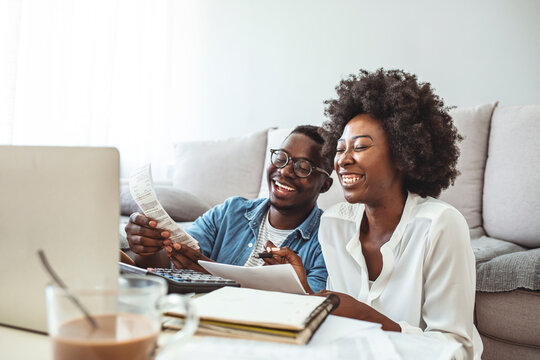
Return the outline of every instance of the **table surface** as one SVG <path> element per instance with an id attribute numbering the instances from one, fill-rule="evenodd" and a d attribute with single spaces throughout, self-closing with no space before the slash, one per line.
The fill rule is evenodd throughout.
<path id="1" fill-rule="evenodd" d="M 244 354 L 243 359 L 252 359 L 255 353 L 257 359 L 270 359 L 275 360 L 277 354 L 281 357 L 289 357 L 286 355 L 296 355 L 304 358 L 306 354 L 310 358 L 335 358 L 336 343 L 340 348 L 339 353 L 344 354 L 343 347 L 349 347 L 344 353 L 354 354 L 356 359 L 372 359 L 370 358 L 397 360 L 413 359 L 417 360 L 430 359 L 451 359 L 458 347 L 456 343 L 439 341 L 419 336 L 415 336 L 398 333 L 387 333 L 380 330 L 380 325 L 330 315 L 323 323 L 306 347 L 274 343 L 268 343 L 239 340 L 208 338 L 197 336 L 184 345 L 180 355 L 202 359 L 215 359 L 215 354 L 219 353 L 223 359 L 238 359 L 237 354 Z M 0 359 L 20 360 L 33 359 L 52 360 L 52 349 L 50 338 L 46 335 L 4 326 L 0 326 Z M 260 349 L 268 349 L 266 357 L 261 355 Z M 163 334 L 165 338 L 171 335 Z"/>
<path id="2" fill-rule="evenodd" d="M 17 329 L 3 326 L 0 326 L 0 359 L 20 360 L 31 359 L 40 359 L 47 360 L 52 359 L 52 352 L 49 337 L 45 335 Z"/>

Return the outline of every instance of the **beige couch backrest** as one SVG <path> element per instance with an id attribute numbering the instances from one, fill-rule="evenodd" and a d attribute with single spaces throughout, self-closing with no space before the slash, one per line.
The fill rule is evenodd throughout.
<path id="1" fill-rule="evenodd" d="M 493 113 L 490 136 L 488 156 L 485 173 L 485 182 L 483 198 L 484 229 L 489 236 L 509 241 L 527 247 L 540 247 L 540 106 L 504 107 L 497 107 Z"/>
<path id="2" fill-rule="evenodd" d="M 497 107 L 495 102 L 468 108 L 460 108 L 450 111 L 456 126 L 464 138 L 460 145 L 461 155 L 457 166 L 461 173 L 454 185 L 442 193 L 440 198 L 456 207 L 465 217 L 471 229 L 481 231 L 483 226 L 489 236 L 508 240 L 524 246 L 540 247 L 540 144 L 540 106 L 510 107 Z M 239 195 L 249 198 L 268 197 L 268 187 L 265 171 L 269 161 L 269 149 L 278 148 L 293 128 L 275 128 L 229 139 L 177 143 L 176 148 L 177 169 L 172 186 L 193 194 L 211 206 L 222 203 L 226 198 Z M 322 210 L 344 200 L 335 172 L 332 173 L 334 184 L 328 192 L 320 196 L 318 203 Z"/>
<path id="3" fill-rule="evenodd" d="M 252 199 L 257 197 L 260 187 L 261 174 L 263 170 L 263 159 L 265 155 L 267 134 L 267 129 L 257 132 L 232 138 L 217 140 L 179 142 L 175 144 L 175 151 L 176 165 L 173 180 L 173 186 L 196 196 L 211 206 L 221 204 L 226 199 L 233 196 L 241 196 Z"/>
<path id="4" fill-rule="evenodd" d="M 493 110 L 497 103 L 493 103 L 481 105 L 473 107 L 452 109 L 450 113 L 459 132 L 464 138 L 460 145 L 460 156 L 457 167 L 461 173 L 458 177 L 453 185 L 441 194 L 440 199 L 449 203 L 455 207 L 463 214 L 467 221 L 469 228 L 474 229 L 481 228 L 482 224 L 482 197 L 484 181 L 484 171 L 487 157 L 490 125 Z"/>

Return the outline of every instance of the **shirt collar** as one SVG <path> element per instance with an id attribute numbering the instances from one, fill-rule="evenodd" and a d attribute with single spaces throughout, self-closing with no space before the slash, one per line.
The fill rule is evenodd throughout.
<path id="1" fill-rule="evenodd" d="M 294 230 L 299 232 L 301 237 L 305 240 L 309 240 L 314 232 L 318 229 L 320 221 L 320 217 L 322 212 L 315 203 L 314 207 L 306 219 Z M 254 208 L 246 210 L 244 215 L 246 218 L 254 228 L 258 228 L 266 212 L 269 208 L 270 204 L 269 199 L 265 199 L 265 200 L 256 205 Z"/>

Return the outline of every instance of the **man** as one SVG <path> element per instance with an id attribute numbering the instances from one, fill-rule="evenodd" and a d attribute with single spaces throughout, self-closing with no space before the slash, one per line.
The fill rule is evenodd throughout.
<path id="1" fill-rule="evenodd" d="M 317 236 L 321 212 L 316 203 L 319 194 L 327 191 L 333 183 L 330 174 L 332 170 L 333 154 L 323 155 L 324 140 L 316 126 L 307 125 L 296 127 L 283 142 L 280 149 L 271 150 L 271 161 L 267 170 L 267 177 L 269 189 L 269 198 L 250 200 L 240 197 L 229 198 L 222 204 L 211 209 L 196 220 L 186 231 L 199 242 L 200 252 L 177 243 L 171 244 L 169 232 L 156 229 L 156 221 L 138 213 L 132 214 L 126 229 L 127 238 L 131 249 L 136 255 L 135 260 L 136 264 L 143 267 L 169 267 L 171 261 L 176 268 L 186 268 L 206 272 L 196 261 L 200 260 L 215 261 L 228 264 L 247 266 L 256 266 L 286 262 L 286 258 L 276 255 L 269 259 L 259 259 L 258 254 L 268 247 L 287 247 L 297 252 L 306 270 L 309 287 L 316 292 L 326 287 L 327 272 Z"/>

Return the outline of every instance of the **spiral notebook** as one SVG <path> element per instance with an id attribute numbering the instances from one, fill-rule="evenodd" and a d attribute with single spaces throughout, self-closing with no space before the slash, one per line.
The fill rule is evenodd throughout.
<path id="1" fill-rule="evenodd" d="M 339 298 L 333 294 L 327 297 L 311 296 L 242 288 L 225 287 L 193 300 L 200 317 L 200 324 L 197 331 L 198 335 L 227 337 L 278 342 L 296 344 L 306 344 L 329 314 L 339 303 Z M 171 311 L 164 314 L 168 317 L 163 327 L 167 329 L 177 330 L 182 328 L 184 313 Z"/>

